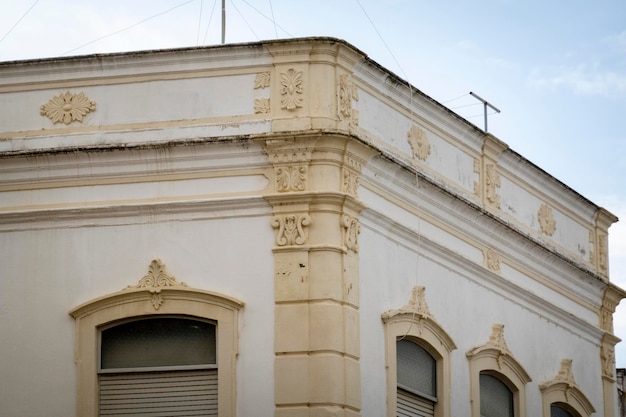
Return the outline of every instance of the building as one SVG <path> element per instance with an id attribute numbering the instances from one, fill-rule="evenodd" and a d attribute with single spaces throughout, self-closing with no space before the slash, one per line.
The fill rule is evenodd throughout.
<path id="1" fill-rule="evenodd" d="M 609 281 L 607 236 L 609 226 L 617 219 L 511 150 L 504 142 L 484 132 L 386 70 L 351 45 L 337 39 L 311 38 L 233 45 L 0 63 L 0 315 L 0 358 L 0 416 L 173 415 L 189 408 L 207 416 L 364 416 L 424 415 L 445 416 L 618 416 L 614 364 L 613 311 L 626 293 Z"/>

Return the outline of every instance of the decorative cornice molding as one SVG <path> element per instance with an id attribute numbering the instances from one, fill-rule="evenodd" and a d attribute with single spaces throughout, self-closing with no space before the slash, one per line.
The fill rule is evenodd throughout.
<path id="1" fill-rule="evenodd" d="M 168 274 L 165 269 L 165 266 L 160 259 L 155 259 L 150 263 L 148 273 L 140 279 L 137 285 L 127 287 L 126 289 L 144 289 L 151 294 L 151 302 L 155 310 L 158 310 L 164 301 L 160 293 L 163 288 L 172 287 L 186 287 L 187 285 L 183 282 L 178 282 L 175 277 Z"/>
<path id="2" fill-rule="evenodd" d="M 68 125 L 75 121 L 82 122 L 84 117 L 89 113 L 96 110 L 96 103 L 88 98 L 83 92 L 76 94 L 71 93 L 68 91 L 57 96 L 55 96 L 46 103 L 41 106 L 40 110 L 40 114 L 49 118 L 54 124 L 61 123 Z"/>

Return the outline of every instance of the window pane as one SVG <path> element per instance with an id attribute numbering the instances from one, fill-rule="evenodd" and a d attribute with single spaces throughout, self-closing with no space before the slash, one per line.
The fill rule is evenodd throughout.
<path id="1" fill-rule="evenodd" d="M 128 322 L 102 331 L 101 342 L 101 369 L 171 366 L 216 364 L 215 333 L 215 325 L 205 322 L 180 318 L 155 318 Z"/>
<path id="2" fill-rule="evenodd" d="M 551 414 L 549 415 L 552 417 L 574 417 L 572 414 L 559 406 L 552 404 L 550 410 Z"/>
<path id="3" fill-rule="evenodd" d="M 486 374 L 480 373 L 480 411 L 481 417 L 513 417 L 513 393 L 505 384 L 496 377 Z"/>
<path id="4" fill-rule="evenodd" d="M 397 343 L 397 383 L 416 392 L 436 398 L 436 361 L 427 351 L 417 344 L 407 340 L 399 340 Z"/>

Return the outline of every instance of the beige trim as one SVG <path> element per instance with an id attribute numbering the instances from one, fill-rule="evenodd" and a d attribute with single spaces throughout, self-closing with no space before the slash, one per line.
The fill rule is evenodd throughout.
<path id="1" fill-rule="evenodd" d="M 579 388 L 574 379 L 572 371 L 572 359 L 563 359 L 561 362 L 561 368 L 556 376 L 551 380 L 539 385 L 542 395 L 542 403 L 543 417 L 550 417 L 550 406 L 555 403 L 562 405 L 567 405 L 566 409 L 571 409 L 581 417 L 589 417 L 596 411 L 591 403 Z"/>
<path id="2" fill-rule="evenodd" d="M 396 417 L 397 386 L 396 341 L 404 337 L 416 343 L 428 351 L 436 359 L 437 385 L 438 400 L 435 405 L 434 417 L 450 417 L 451 389 L 450 364 L 450 353 L 457 348 L 452 339 L 434 319 L 428 310 L 424 297 L 424 287 L 415 287 L 410 302 L 400 309 L 385 312 L 382 316 L 384 324 L 386 356 L 385 361 L 387 380 L 387 417 Z"/>
<path id="3" fill-rule="evenodd" d="M 77 415 L 84 417 L 98 417 L 98 351 L 99 327 L 126 318 L 156 315 L 184 315 L 217 321 L 217 365 L 219 370 L 218 377 L 218 407 L 219 415 L 225 417 L 234 417 L 236 413 L 236 403 L 235 366 L 238 342 L 238 311 L 244 306 L 241 301 L 215 293 L 187 287 L 180 283 L 161 285 L 146 285 L 145 279 L 155 275 L 150 273 L 135 286 L 88 302 L 68 312 L 75 319 L 76 333 L 76 344 L 75 349 L 77 369 Z M 157 273 L 155 278 L 172 278 L 165 274 L 161 275 Z"/>
<path id="4" fill-rule="evenodd" d="M 531 382 L 531 378 L 518 361 L 514 358 L 512 353 L 506 345 L 503 332 L 504 324 L 494 324 L 492 335 L 487 343 L 469 350 L 466 354 L 469 360 L 470 372 L 470 389 L 471 417 L 480 417 L 480 391 L 479 376 L 482 371 L 498 378 L 509 387 L 513 393 L 514 401 L 514 417 L 526 417 L 526 404 L 525 387 L 527 383 Z"/>

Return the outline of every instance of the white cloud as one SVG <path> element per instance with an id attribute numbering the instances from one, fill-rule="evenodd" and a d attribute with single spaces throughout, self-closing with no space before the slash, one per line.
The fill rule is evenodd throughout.
<path id="1" fill-rule="evenodd" d="M 529 86 L 543 88 L 549 88 L 553 89 L 562 87 L 570 90 L 577 94 L 584 95 L 597 95 L 606 96 L 618 94 L 626 94 L 626 74 L 604 70 L 597 65 L 582 64 L 576 67 L 563 67 L 544 69 L 535 68 L 531 72 L 528 79 Z"/>

